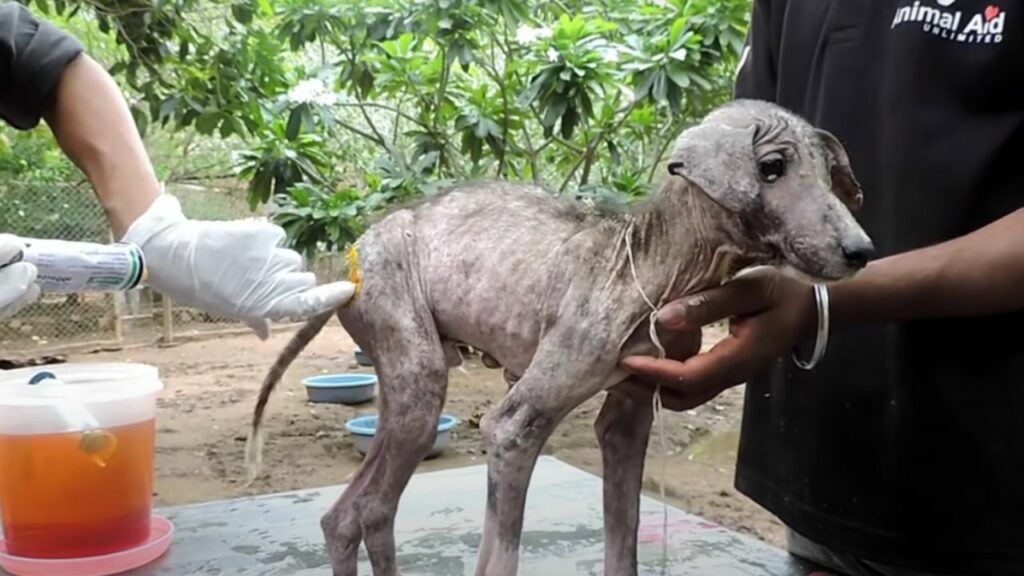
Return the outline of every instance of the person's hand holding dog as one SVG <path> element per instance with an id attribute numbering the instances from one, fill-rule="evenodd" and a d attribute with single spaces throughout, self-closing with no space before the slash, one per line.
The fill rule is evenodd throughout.
<path id="1" fill-rule="evenodd" d="M 728 388 L 741 384 L 775 359 L 790 352 L 797 343 L 814 338 L 817 322 L 817 314 L 812 285 L 768 269 L 748 272 L 723 285 L 668 304 L 658 313 L 659 329 L 677 334 L 692 334 L 707 325 L 725 319 L 729 319 L 729 334 L 705 353 L 699 354 L 699 338 L 697 348 L 666 347 L 667 358 L 661 359 L 645 356 L 629 356 L 621 363 L 644 381 L 661 383 L 662 402 L 666 408 L 677 411 L 690 409 L 709 401 Z"/>

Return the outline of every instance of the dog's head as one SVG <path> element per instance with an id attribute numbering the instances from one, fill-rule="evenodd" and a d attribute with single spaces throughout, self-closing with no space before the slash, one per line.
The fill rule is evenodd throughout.
<path id="1" fill-rule="evenodd" d="M 842 144 L 829 132 L 816 128 L 792 113 L 771 103 L 749 100 L 737 100 L 712 112 L 699 124 L 685 131 L 677 141 L 668 163 L 669 174 L 691 181 L 731 216 L 735 216 L 754 237 L 749 240 L 755 245 L 742 247 L 752 253 L 771 255 L 765 264 L 787 264 L 812 277 L 833 280 L 850 276 L 865 266 L 875 252 L 872 242 L 853 216 L 863 203 L 863 194 Z"/>

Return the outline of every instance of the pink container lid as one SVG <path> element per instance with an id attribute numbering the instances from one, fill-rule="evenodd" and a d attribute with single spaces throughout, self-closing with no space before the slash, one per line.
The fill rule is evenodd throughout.
<path id="1" fill-rule="evenodd" d="M 72 559 L 35 559 L 8 555 L 5 541 L 0 537 L 0 566 L 7 572 L 16 576 L 110 576 L 146 565 L 163 555 L 170 546 L 174 530 L 173 524 L 166 518 L 154 514 L 151 523 L 151 534 L 147 541 L 131 549 L 116 553 L 92 557 Z"/>

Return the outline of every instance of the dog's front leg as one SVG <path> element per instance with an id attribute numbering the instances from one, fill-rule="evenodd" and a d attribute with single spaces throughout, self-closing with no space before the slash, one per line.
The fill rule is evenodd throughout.
<path id="1" fill-rule="evenodd" d="M 557 424 L 557 413 L 534 405 L 528 400 L 526 404 L 521 404 L 519 399 L 508 401 L 510 397 L 524 395 L 515 393 L 520 388 L 514 388 L 512 393 L 498 408 L 497 413 L 491 422 L 482 423 L 488 447 L 488 493 L 483 536 L 476 574 L 480 576 L 513 576 L 517 574 L 519 546 L 523 523 L 526 494 L 534 466 L 543 446 Z"/>
<path id="2" fill-rule="evenodd" d="M 566 354 L 562 343 L 555 337 L 557 347 L 538 353 L 528 369 L 494 411 L 486 416 L 481 425 L 488 448 L 488 495 L 483 537 L 476 572 L 477 576 L 514 576 L 517 572 L 526 495 L 536 460 L 553 430 L 565 415 L 585 400 L 601 390 L 608 378 L 615 356 L 611 352 L 587 350 L 587 354 Z M 574 358 L 573 362 L 564 361 L 567 356 Z"/>
<path id="3" fill-rule="evenodd" d="M 604 494 L 605 572 L 606 576 L 635 576 L 637 572 L 637 543 L 640 499 L 646 451 L 653 418 L 653 392 L 648 388 L 627 384 L 610 391 L 595 422 L 595 430 L 602 453 Z"/>

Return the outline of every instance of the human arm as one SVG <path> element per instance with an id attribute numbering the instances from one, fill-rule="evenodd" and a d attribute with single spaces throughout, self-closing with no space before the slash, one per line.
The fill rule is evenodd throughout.
<path id="1" fill-rule="evenodd" d="M 161 190 L 159 183 L 126 101 L 119 88 L 104 68 L 86 54 L 81 54 L 67 66 L 56 88 L 54 106 L 45 112 L 45 119 L 66 156 L 86 175 L 110 222 L 115 238 L 120 239 L 131 225 L 151 206 Z"/>
<path id="2" fill-rule="evenodd" d="M 830 289 L 830 320 L 836 328 L 859 324 L 943 317 L 977 316 L 1009 312 L 1024 309 L 1024 208 L 1015 211 L 971 233 L 947 242 L 882 259 L 869 266 L 851 280 L 837 284 Z"/>
<path id="3" fill-rule="evenodd" d="M 966 235 L 931 246 L 879 259 L 851 278 L 829 285 L 829 319 L 832 332 L 860 325 L 945 317 L 979 316 L 1024 310 L 1024 207 Z M 678 398 L 709 395 L 741 383 L 775 359 L 790 352 L 796 344 L 815 339 L 817 316 L 811 284 L 776 272 L 761 272 L 739 277 L 718 288 L 666 305 L 659 315 L 660 326 L 671 331 L 690 330 L 719 320 L 730 319 L 730 333 L 707 353 L 681 360 L 628 357 L 622 363 L 632 371 L 659 379 Z"/>

